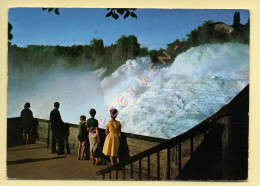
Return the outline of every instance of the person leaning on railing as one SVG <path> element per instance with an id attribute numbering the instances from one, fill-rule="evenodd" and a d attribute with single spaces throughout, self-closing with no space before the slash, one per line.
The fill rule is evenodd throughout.
<path id="1" fill-rule="evenodd" d="M 104 144 L 103 151 L 104 155 L 109 156 L 110 156 L 111 163 L 113 166 L 116 162 L 116 159 L 118 155 L 119 146 L 120 142 L 121 132 L 121 123 L 115 119 L 117 116 L 118 112 L 116 109 L 112 109 L 110 112 L 111 120 L 106 123 L 106 127 L 105 131 L 107 136 L 106 137 Z"/>

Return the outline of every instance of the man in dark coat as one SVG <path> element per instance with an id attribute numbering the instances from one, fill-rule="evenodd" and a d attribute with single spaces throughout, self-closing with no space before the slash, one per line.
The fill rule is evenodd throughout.
<path id="1" fill-rule="evenodd" d="M 62 121 L 60 113 L 58 109 L 59 109 L 59 103 L 57 102 L 54 103 L 54 108 L 50 113 L 50 118 L 52 134 L 52 153 L 56 153 L 56 151 L 58 155 L 64 154 L 64 122 Z M 58 144 L 58 153 L 56 150 L 56 140 Z"/>
<path id="2" fill-rule="evenodd" d="M 25 103 L 24 108 L 21 112 L 21 120 L 23 132 L 23 139 L 26 144 L 28 143 L 29 137 L 31 135 L 32 129 L 34 123 L 33 114 L 31 110 L 29 109 L 30 107 L 30 103 L 26 102 L 28 103 Z"/>

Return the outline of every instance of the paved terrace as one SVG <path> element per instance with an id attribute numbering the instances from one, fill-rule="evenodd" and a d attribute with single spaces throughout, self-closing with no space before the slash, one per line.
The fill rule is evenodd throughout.
<path id="1" fill-rule="evenodd" d="M 109 164 L 96 166 L 91 164 L 91 160 L 77 160 L 77 156 L 69 154 L 62 155 L 52 154 L 50 149 L 45 146 L 38 144 L 26 144 L 7 148 L 7 175 L 8 179 L 12 179 L 39 180 L 100 180 L 103 178 L 101 176 L 97 176 L 96 173 L 98 171 L 111 165 Z M 126 180 L 130 178 L 130 172 L 126 170 Z M 134 179 L 138 180 L 137 179 L 138 174 L 134 174 Z M 115 179 L 115 175 L 112 174 L 112 179 Z M 119 174 L 119 180 L 123 176 Z"/>
<path id="2" fill-rule="evenodd" d="M 110 165 L 102 165 L 98 166 L 92 165 L 91 160 L 77 160 L 77 156 L 68 154 L 62 155 L 52 154 L 50 150 L 44 146 L 39 144 L 28 144 L 7 148 L 7 175 L 9 179 L 15 178 L 20 179 L 63 179 L 81 179 L 92 180 L 101 179 L 101 177 L 96 176 L 96 171 L 97 171 Z"/>

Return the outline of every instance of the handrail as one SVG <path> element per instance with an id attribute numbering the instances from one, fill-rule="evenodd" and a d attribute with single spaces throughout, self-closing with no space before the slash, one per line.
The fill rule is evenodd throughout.
<path id="1" fill-rule="evenodd" d="M 101 170 L 96 173 L 98 175 L 103 175 L 103 177 L 106 173 L 110 173 L 115 170 L 117 171 L 121 169 L 127 165 L 131 164 L 131 168 L 133 163 L 144 158 L 149 157 L 153 154 L 160 152 L 160 151 L 165 149 L 169 149 L 175 146 L 188 139 L 190 139 L 198 135 L 206 132 L 211 129 L 211 128 L 215 122 L 217 120 L 232 113 L 234 106 L 235 108 L 239 107 L 239 105 L 248 100 L 245 95 L 247 95 L 249 91 L 249 85 L 247 85 L 241 92 L 226 105 L 223 107 L 217 112 L 197 125 L 186 132 L 173 138 L 159 144 L 140 153 L 133 156 L 128 159 L 121 162 L 115 165 L 106 168 Z"/>
<path id="2" fill-rule="evenodd" d="M 129 164 L 149 156 L 159 151 L 169 148 L 171 148 L 179 144 L 179 143 L 197 135 L 198 135 L 207 131 L 211 128 L 211 122 L 206 122 L 208 123 L 202 123 L 204 124 L 193 128 L 186 132 L 171 139 L 161 143 L 142 152 L 129 158 L 129 159 L 123 161 L 113 166 L 108 167 L 97 172 L 97 175 L 105 174 L 115 170 L 117 170 Z"/>

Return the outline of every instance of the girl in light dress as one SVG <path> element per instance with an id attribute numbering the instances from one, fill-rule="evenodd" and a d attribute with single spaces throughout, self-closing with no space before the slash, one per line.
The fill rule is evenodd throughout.
<path id="1" fill-rule="evenodd" d="M 105 132 L 107 136 L 106 137 L 104 144 L 103 150 L 103 154 L 107 156 L 110 156 L 111 164 L 114 165 L 116 161 L 118 154 L 119 147 L 121 134 L 121 123 L 115 119 L 117 116 L 118 112 L 116 109 L 112 109 L 110 112 L 111 120 L 106 123 L 106 127 Z"/>

